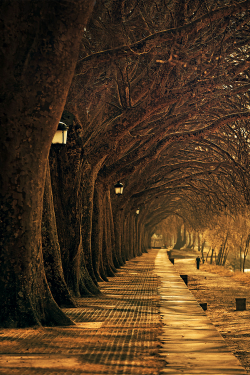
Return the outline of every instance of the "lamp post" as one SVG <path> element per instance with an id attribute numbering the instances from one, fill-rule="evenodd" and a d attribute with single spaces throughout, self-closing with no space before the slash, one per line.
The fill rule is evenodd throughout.
<path id="1" fill-rule="evenodd" d="M 59 122 L 57 130 L 52 141 L 53 144 L 66 144 L 67 138 L 67 133 L 69 126 L 62 122 Z"/>
<path id="2" fill-rule="evenodd" d="M 123 194 L 123 184 L 121 182 L 117 182 L 114 186 L 115 190 L 115 194 L 119 196 Z"/>

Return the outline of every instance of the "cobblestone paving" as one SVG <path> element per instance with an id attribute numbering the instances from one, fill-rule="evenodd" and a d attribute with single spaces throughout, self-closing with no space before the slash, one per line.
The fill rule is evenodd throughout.
<path id="1" fill-rule="evenodd" d="M 76 326 L 29 329 L 0 329 L 0 375 L 28 375 L 43 374 L 50 375 L 91 374 L 100 375 L 104 374 L 113 375 L 119 374 L 128 375 L 157 375 L 166 363 L 158 356 L 158 350 L 160 343 L 157 338 L 161 332 L 161 321 L 159 311 L 159 298 L 158 291 L 159 279 L 154 273 L 154 261 L 158 250 L 152 250 L 147 254 L 133 259 L 120 269 L 114 278 L 110 278 L 108 283 L 100 283 L 102 294 L 97 297 L 78 299 L 78 308 L 64 310 L 75 322 Z"/>

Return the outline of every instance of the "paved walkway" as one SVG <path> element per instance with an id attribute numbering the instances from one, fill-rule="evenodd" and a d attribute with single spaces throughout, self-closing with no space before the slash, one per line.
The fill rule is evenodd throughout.
<path id="1" fill-rule="evenodd" d="M 160 353 L 167 361 L 167 365 L 159 374 L 182 374 L 189 375 L 193 374 L 206 375 L 215 375 L 246 374 L 245 370 L 240 364 L 238 360 L 228 349 L 222 337 L 209 320 L 204 312 L 175 269 L 171 262 L 167 260 L 166 250 L 161 249 L 156 258 L 156 272 L 161 278 L 161 284 L 160 288 L 161 302 L 160 312 L 164 323 L 163 333 L 160 338 L 164 347 L 160 349 Z"/>
<path id="2" fill-rule="evenodd" d="M 201 375 L 220 374 L 246 374 L 237 359 L 227 349 L 224 341 L 209 320 L 167 258 L 166 250 L 150 250 L 149 253 L 130 261 L 120 269 L 115 278 L 110 278 L 108 283 L 101 283 L 102 296 L 78 300 L 79 308 L 64 310 L 75 322 L 75 326 L 65 327 L 26 329 L 0 329 L 0 375 L 68 375 L 72 374 L 99 375 L 105 374 L 112 375 L 120 374 L 129 375 L 197 374 Z"/>
<path id="3" fill-rule="evenodd" d="M 187 259 L 180 258 L 176 250 L 172 256 L 175 256 L 174 268 L 180 274 L 188 274 L 188 288 L 194 295 L 196 299 L 200 303 L 206 302 L 208 307 L 206 314 L 210 320 L 215 326 L 222 336 L 232 352 L 246 369 L 246 372 L 250 374 L 250 309 L 249 305 L 250 297 L 250 286 L 247 279 L 247 275 L 231 273 L 230 277 L 224 273 L 225 269 L 221 267 L 222 274 L 217 274 L 209 272 L 209 264 L 201 264 L 200 269 L 196 270 L 195 259 L 197 255 L 193 254 L 193 258 Z M 245 311 L 236 311 L 236 298 L 246 298 L 247 303 Z"/>

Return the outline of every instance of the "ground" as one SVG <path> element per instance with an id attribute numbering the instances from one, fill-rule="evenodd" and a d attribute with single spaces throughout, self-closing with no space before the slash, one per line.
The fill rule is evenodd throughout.
<path id="1" fill-rule="evenodd" d="M 102 294 L 91 298 L 77 299 L 78 307 L 64 309 L 65 313 L 76 322 L 76 326 L 58 327 L 37 327 L 26 329 L 0 329 L 0 375 L 73 375 L 94 375 L 109 374 L 116 375 L 158 375 L 166 366 L 165 357 L 159 355 L 160 350 L 164 350 L 164 343 L 158 338 L 162 336 L 163 323 L 160 313 L 160 297 L 159 293 L 160 281 L 155 271 L 155 258 L 158 248 L 129 261 L 119 270 L 114 278 L 109 278 L 109 282 L 100 284 Z M 201 266 L 201 270 L 196 270 L 194 253 L 189 259 L 175 259 L 175 269 L 180 274 L 188 274 L 189 287 L 199 302 L 208 302 L 207 314 L 211 321 L 221 333 L 231 350 L 239 359 L 243 367 L 250 373 L 250 307 L 244 312 L 235 311 L 235 297 L 246 297 L 250 302 L 250 277 L 240 275 L 206 264 Z"/>
<path id="2" fill-rule="evenodd" d="M 162 331 L 162 324 L 159 309 L 160 297 L 158 293 L 159 278 L 154 272 L 154 261 L 158 250 L 154 250 L 149 253 L 131 260 L 117 272 L 116 277 L 109 278 L 109 282 L 100 282 L 101 295 L 77 300 L 77 308 L 62 309 L 77 325 L 62 327 L 38 327 L 23 329 L 0 329 L 0 375 L 75 375 L 99 375 L 103 374 L 112 375 L 124 374 L 129 375 L 158 375 L 160 370 L 165 365 L 165 361 L 158 355 L 160 344 L 159 336 Z"/>
<path id="3" fill-rule="evenodd" d="M 222 267 L 211 265 L 207 263 L 201 265 L 199 270 L 196 269 L 195 256 L 189 253 L 190 257 L 185 259 L 179 259 L 176 252 L 174 264 L 176 271 L 180 274 L 188 274 L 188 286 L 199 303 L 207 303 L 208 307 L 206 314 L 225 340 L 230 349 L 239 360 L 248 373 L 250 373 L 250 303 L 250 281 L 250 274 L 245 274 L 232 272 Z M 247 299 L 247 306 L 246 311 L 236 311 L 236 304 L 235 299 L 243 297 Z"/>

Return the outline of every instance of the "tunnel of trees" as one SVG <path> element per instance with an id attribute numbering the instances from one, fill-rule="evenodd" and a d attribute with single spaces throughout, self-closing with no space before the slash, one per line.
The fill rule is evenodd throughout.
<path id="1" fill-rule="evenodd" d="M 147 251 L 151 243 L 151 235 L 164 227 L 167 245 L 192 248 L 196 242 L 201 250 L 206 236 L 217 242 L 220 255 L 219 264 L 223 264 L 227 254 L 229 239 L 246 255 L 250 241 L 250 221 L 248 207 L 250 202 L 249 155 L 250 84 L 249 79 L 250 53 L 250 1 L 215 0 L 97 1 L 56 1 L 4 0 L 1 5 L 1 21 L 4 37 L 1 43 L 3 89 L 1 93 L 0 164 L 0 204 L 1 208 L 0 259 L 0 327 L 20 327 L 38 325 L 62 325 L 75 324 L 62 312 L 61 307 L 76 307 L 77 298 L 100 294 L 98 282 L 109 280 L 126 261 Z M 60 118 L 69 125 L 67 145 L 50 144 Z M 116 197 L 113 185 L 119 181 L 124 184 L 124 194 Z"/>

